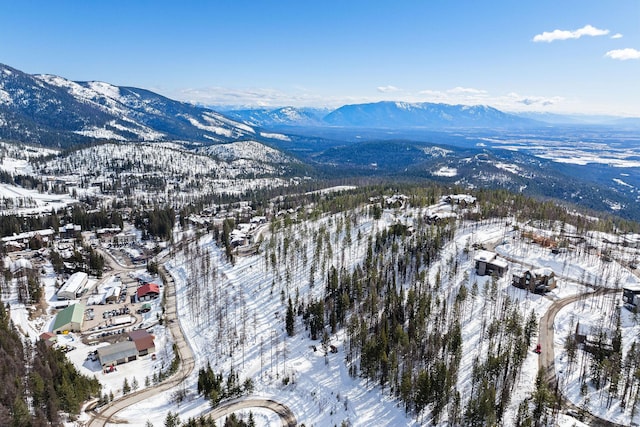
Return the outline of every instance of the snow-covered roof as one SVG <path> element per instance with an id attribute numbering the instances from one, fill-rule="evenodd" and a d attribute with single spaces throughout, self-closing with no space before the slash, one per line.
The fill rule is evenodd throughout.
<path id="1" fill-rule="evenodd" d="M 97 230 L 96 231 L 97 234 L 114 233 L 118 233 L 122 230 L 121 229 L 120 227 L 112 227 L 108 228 L 101 228 Z"/>
<path id="2" fill-rule="evenodd" d="M 506 268 L 508 267 L 508 264 L 506 260 L 499 258 L 496 257 L 496 258 L 491 261 L 491 264 L 498 267 L 507 269 Z"/>
<path id="3" fill-rule="evenodd" d="M 83 272 L 77 272 L 72 275 L 68 279 L 58 293 L 59 296 L 75 294 L 82 288 L 87 281 L 88 277 L 87 273 Z"/>
<path id="4" fill-rule="evenodd" d="M 490 262 L 491 262 L 496 258 L 497 254 L 493 252 L 485 250 L 479 250 L 476 254 L 474 258 L 475 261 Z"/>
<path id="5" fill-rule="evenodd" d="M 11 264 L 11 268 L 10 269 L 12 273 L 20 270 L 21 269 L 29 269 L 33 268 L 32 264 L 29 260 L 22 258 L 20 258 Z"/>
<path id="6" fill-rule="evenodd" d="M 21 240 L 30 239 L 37 234 L 43 237 L 50 236 L 54 234 L 54 229 L 41 229 L 43 230 L 38 230 L 27 232 L 22 233 L 11 236 L 2 237 L 1 242 L 7 242 Z"/>
<path id="7" fill-rule="evenodd" d="M 114 286 L 107 291 L 106 298 L 112 298 L 110 297 L 117 298 L 119 297 L 122 289 L 118 286 Z"/>
<path id="8" fill-rule="evenodd" d="M 531 273 L 539 277 L 542 276 L 549 276 L 555 273 L 553 271 L 551 268 L 547 267 L 542 267 L 544 268 L 539 268 L 531 271 Z"/>
<path id="9" fill-rule="evenodd" d="M 59 227 L 58 231 L 59 233 L 63 233 L 73 231 L 81 231 L 81 227 L 80 225 L 76 225 L 72 223 L 71 223 L 63 226 Z"/>

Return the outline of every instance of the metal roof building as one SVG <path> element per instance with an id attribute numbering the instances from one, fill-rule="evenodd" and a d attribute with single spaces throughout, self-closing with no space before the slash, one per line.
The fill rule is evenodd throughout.
<path id="1" fill-rule="evenodd" d="M 133 341 L 125 341 L 102 347 L 97 349 L 97 354 L 100 362 L 103 367 L 105 366 L 116 365 L 126 363 L 137 359 L 138 351 L 136 345 Z"/>
<path id="2" fill-rule="evenodd" d="M 59 299 L 73 299 L 77 298 L 88 281 L 88 277 L 87 273 L 83 272 L 77 272 L 72 275 L 69 278 L 65 283 L 60 289 L 57 294 Z"/>
<path id="3" fill-rule="evenodd" d="M 143 356 L 155 352 L 155 348 L 154 337 L 147 330 L 143 329 L 139 329 L 128 333 L 129 339 L 134 342 L 140 356 Z"/>
<path id="4" fill-rule="evenodd" d="M 152 283 L 146 283 L 138 288 L 136 292 L 139 301 L 143 301 L 157 298 L 159 295 L 159 285 Z"/>
<path id="5" fill-rule="evenodd" d="M 80 303 L 69 306 L 57 314 L 53 326 L 52 332 L 59 333 L 66 331 L 80 332 L 82 328 L 84 317 L 85 305 Z"/>

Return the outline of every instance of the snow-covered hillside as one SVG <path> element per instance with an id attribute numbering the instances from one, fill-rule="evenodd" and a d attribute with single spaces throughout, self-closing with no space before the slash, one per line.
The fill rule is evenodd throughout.
<path id="1" fill-rule="evenodd" d="M 226 144 L 221 144 L 205 147 L 198 150 L 198 152 L 218 158 L 221 160 L 232 162 L 241 159 L 257 161 L 266 163 L 281 164 L 286 164 L 294 161 L 291 157 L 284 154 L 280 151 L 255 141 L 245 141 Z"/>
<path id="2" fill-rule="evenodd" d="M 601 257 L 583 253 L 581 249 L 555 254 L 523 237 L 520 230 L 538 233 L 553 229 L 556 235 L 561 228 L 552 224 L 526 225 L 492 221 L 459 223 L 455 233 L 418 277 L 393 276 L 406 299 L 400 306 L 410 305 L 410 291 L 427 292 L 432 298 L 430 308 L 436 310 L 431 330 L 459 321 L 462 349 L 454 386 L 458 397 L 446 402 L 447 411 L 436 416 L 431 403 L 423 411 L 406 413 L 397 388 L 402 387 L 397 379 L 410 361 L 399 356 L 388 383 L 393 391 L 365 378 L 365 351 L 351 350 L 358 347 L 360 322 L 372 323 L 368 332 L 386 322 L 386 311 L 375 311 L 370 319 L 358 320 L 355 313 L 332 333 L 327 316 L 323 325 L 327 341 L 310 339 L 310 328 L 297 309 L 294 337 L 288 337 L 284 329 L 288 299 L 294 301 L 294 307 L 308 307 L 320 300 L 331 307 L 330 277 L 333 268 L 340 272 L 340 283 L 366 264 L 372 247 L 380 245 L 380 237 L 407 225 L 419 237 L 423 218 L 437 214 L 443 217 L 452 213 L 447 203 L 422 208 L 388 209 L 376 220 L 366 214 L 366 209 L 342 212 L 284 226 L 286 219 L 270 227 L 272 233 L 264 233 L 259 254 L 238 258 L 231 264 L 210 236 L 189 247 L 168 264 L 178 287 L 180 311 L 187 314 L 182 321 L 201 368 L 209 362 L 216 372 L 228 373 L 232 369 L 243 378 L 253 378 L 258 396 L 274 398 L 293 409 L 298 421 L 310 425 L 339 425 L 344 422 L 354 426 L 383 425 L 442 425 L 467 419 L 476 406 L 479 369 L 489 366 L 502 345 L 511 346 L 511 341 L 504 341 L 510 332 L 504 325 L 517 324 L 516 328 L 524 327 L 525 318 L 539 320 L 555 301 L 592 290 L 580 282 L 608 287 L 639 285 L 640 280 L 620 264 L 603 261 Z M 489 244 L 510 261 L 510 268 L 552 268 L 560 280 L 558 287 L 545 296 L 530 293 L 512 286 L 510 273 L 501 278 L 477 275 L 474 266 L 475 244 Z M 539 360 L 533 339 L 529 348 L 520 349 L 521 365 L 509 394 L 492 397 L 501 402 L 504 425 L 513 425 L 522 407 L 536 391 L 535 384 Z M 406 240 L 395 240 L 395 246 L 377 256 L 403 266 L 410 246 Z M 594 234 L 581 244 L 585 247 L 603 248 L 603 234 Z M 181 415 L 192 416 L 208 405 L 201 397 Z M 371 310 L 369 296 L 363 301 L 350 292 L 346 300 Z M 633 330 L 623 338 L 626 349 L 635 338 Z M 556 355 L 563 351 L 562 337 L 556 337 Z M 137 406 L 125 412 L 131 420 L 136 420 Z M 564 425 L 572 419 L 561 413 L 556 420 Z M 629 419 L 629 409 L 615 417 L 617 421 Z M 363 284 L 376 280 L 364 273 Z M 623 260 L 627 251 L 622 249 L 618 255 Z M 606 417 L 606 411 L 598 409 L 596 413 Z M 412 381 L 419 381 L 413 370 Z M 337 353 L 327 350 L 333 345 Z"/>
<path id="3" fill-rule="evenodd" d="M 206 194 L 225 193 L 238 193 L 251 188 L 257 188 L 288 185 L 290 181 L 282 178 L 289 173 L 286 156 L 257 142 L 236 145 L 231 143 L 228 150 L 221 150 L 222 158 L 217 158 L 187 150 L 176 144 L 166 143 L 152 144 L 117 144 L 109 143 L 77 150 L 36 165 L 37 173 L 43 176 L 50 176 L 76 182 L 84 189 L 99 187 L 103 193 L 145 198 L 152 194 L 159 194 L 157 201 L 167 200 L 172 196 L 185 200 Z"/>
<path id="4" fill-rule="evenodd" d="M 291 166 L 298 161 L 272 148 L 254 141 L 215 146 L 210 149 L 201 147 L 198 152 L 187 149 L 177 142 L 152 143 L 108 143 L 96 145 L 59 154 L 54 150 L 30 148 L 7 143 L 0 144 L 0 170 L 5 172 L 0 195 L 0 211 L 7 213 L 33 213 L 57 209 L 87 197 L 97 200 L 105 199 L 101 205 L 107 207 L 117 200 L 131 199 L 140 202 L 168 204 L 178 208 L 203 196 L 218 194 L 239 194 L 251 189 L 291 185 L 299 180 L 292 176 Z M 20 188 L 23 183 L 29 183 L 29 188 Z"/>
<path id="5" fill-rule="evenodd" d="M 236 141 L 243 139 L 260 137 L 259 133 L 250 126 L 208 109 L 172 100 L 147 90 L 130 87 L 121 87 L 102 82 L 74 82 L 59 76 L 49 75 L 30 75 L 4 65 L 0 64 L 0 136 L 22 141 L 59 146 L 68 146 L 93 140 L 142 141 L 183 140 L 205 144 Z M 262 136 L 265 141 L 271 138 Z"/>

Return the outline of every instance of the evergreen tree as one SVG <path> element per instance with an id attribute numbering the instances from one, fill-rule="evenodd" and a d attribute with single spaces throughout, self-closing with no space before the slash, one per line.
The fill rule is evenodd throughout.
<path id="1" fill-rule="evenodd" d="M 286 315 L 286 331 L 288 335 L 290 337 L 294 335 L 294 321 L 295 323 L 294 311 L 292 301 L 290 297 L 289 297 L 288 301 L 288 305 Z"/>

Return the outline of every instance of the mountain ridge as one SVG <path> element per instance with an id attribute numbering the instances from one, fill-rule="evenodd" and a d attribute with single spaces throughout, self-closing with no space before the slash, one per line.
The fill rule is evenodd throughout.
<path id="1" fill-rule="evenodd" d="M 348 104 L 332 110 L 295 107 L 266 108 L 227 110 L 226 114 L 249 125 L 256 126 L 281 128 L 290 127 L 337 127 L 381 129 L 387 128 L 400 129 L 418 128 L 447 129 L 452 128 L 525 127 L 542 126 L 547 124 L 528 117 L 521 117 L 515 114 L 507 113 L 486 105 L 457 105 L 425 102 L 415 103 L 396 101 L 382 101 L 372 103 Z"/>
<path id="2" fill-rule="evenodd" d="M 181 140 L 207 145 L 260 137 L 258 131 L 252 127 L 229 118 L 212 110 L 173 100 L 145 89 L 114 85 L 98 81 L 74 82 L 59 76 L 44 74 L 31 75 L 0 63 L 0 138 L 44 145 L 62 147 L 99 140 L 136 141 L 158 141 Z"/>

